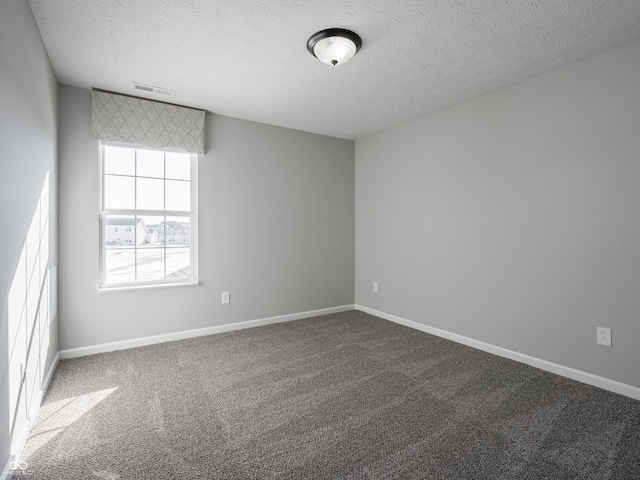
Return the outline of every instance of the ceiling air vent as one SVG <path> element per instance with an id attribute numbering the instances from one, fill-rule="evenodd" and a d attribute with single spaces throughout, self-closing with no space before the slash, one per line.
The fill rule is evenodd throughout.
<path id="1" fill-rule="evenodd" d="M 163 88 L 156 87 L 137 83 L 133 82 L 134 90 L 135 90 L 167 96 L 171 97 L 175 97 L 175 90 L 171 90 Z"/>

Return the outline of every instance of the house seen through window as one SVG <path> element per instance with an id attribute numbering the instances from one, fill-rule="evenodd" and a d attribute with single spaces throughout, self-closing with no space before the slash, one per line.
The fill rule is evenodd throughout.
<path id="1" fill-rule="evenodd" d="M 125 147 L 101 143 L 102 178 L 101 241 L 101 279 L 100 284 L 102 288 L 197 282 L 196 267 L 196 213 L 195 206 L 196 164 L 197 156 L 193 154 Z"/>

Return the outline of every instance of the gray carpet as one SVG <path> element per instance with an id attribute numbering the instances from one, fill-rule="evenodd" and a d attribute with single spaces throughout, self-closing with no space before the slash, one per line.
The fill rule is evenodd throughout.
<path id="1" fill-rule="evenodd" d="M 640 402 L 354 311 L 170 343 L 61 361 L 22 457 L 29 467 L 15 475 L 15 479 L 201 479 L 324 478 L 347 479 L 411 478 L 446 479 L 640 479 Z"/>

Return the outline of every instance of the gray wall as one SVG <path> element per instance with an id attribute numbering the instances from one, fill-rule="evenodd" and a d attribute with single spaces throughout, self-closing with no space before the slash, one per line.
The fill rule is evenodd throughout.
<path id="1" fill-rule="evenodd" d="M 635 42 L 356 142 L 356 303 L 464 336 L 640 387 L 640 42 Z M 613 328 L 613 348 L 596 345 L 596 325 Z M 379 282 L 379 294 L 372 293 L 373 281 Z"/>
<path id="2" fill-rule="evenodd" d="M 9 420 L 15 407 L 9 403 L 9 387 L 16 389 L 20 363 L 24 364 L 27 348 L 26 342 L 34 339 L 32 355 L 28 367 L 38 381 L 48 368 L 57 350 L 56 322 L 49 326 L 44 323 L 42 332 L 31 331 L 35 336 L 28 334 L 26 324 L 33 326 L 37 311 L 31 308 L 33 297 L 37 302 L 41 289 L 41 280 L 46 281 L 47 266 L 56 266 L 56 215 L 57 83 L 30 9 L 26 0 L 0 2 L 0 115 L 0 222 L 2 234 L 0 240 L 0 430 L 0 472 L 9 458 L 11 440 L 6 433 L 12 431 Z M 43 200 L 43 211 L 49 210 L 49 236 L 30 243 L 30 252 L 37 252 L 42 245 L 41 256 L 28 255 L 28 265 L 38 264 L 26 279 L 26 262 L 19 262 L 34 216 L 38 216 L 38 205 L 47 174 L 49 175 L 49 196 Z M 9 376 L 9 354 L 15 354 L 11 365 L 18 367 L 18 375 Z M 42 340 L 44 348 L 42 362 L 38 358 L 39 350 L 38 345 Z M 29 312 L 23 311 L 28 291 L 30 301 Z M 12 319 L 11 334 L 9 336 L 9 306 L 10 302 Z M 43 316 L 47 307 L 45 298 L 41 307 Z M 41 228 L 34 226 L 32 232 L 39 232 Z M 32 280 L 28 287 L 23 283 L 27 280 Z M 23 384 L 22 391 L 23 402 L 25 392 Z M 13 293 L 9 302 L 10 289 Z M 46 272 L 40 279 L 40 272 Z M 24 425 L 18 421 L 14 425 Z"/>
<path id="3" fill-rule="evenodd" d="M 98 294 L 98 219 L 99 197 L 98 144 L 92 141 L 90 125 L 90 91 L 61 85 L 60 90 L 60 258 L 59 283 L 60 349 L 66 349 L 351 304 L 354 300 L 354 142 L 311 134 L 208 114 L 206 119 L 207 153 L 199 158 L 199 286 L 103 293 Z M 231 292 L 231 304 L 220 305 L 221 291 Z"/>

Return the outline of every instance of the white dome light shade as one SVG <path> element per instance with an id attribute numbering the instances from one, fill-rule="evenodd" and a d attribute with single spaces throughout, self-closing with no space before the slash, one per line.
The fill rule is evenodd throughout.
<path id="1" fill-rule="evenodd" d="M 313 49 L 314 55 L 322 62 L 329 65 L 341 65 L 351 59 L 356 54 L 356 45 L 352 40 L 342 37 L 328 37 L 320 40 L 316 43 Z"/>
<path id="2" fill-rule="evenodd" d="M 340 29 L 328 29 L 316 33 L 307 41 L 307 47 L 310 53 L 326 64 L 335 66 L 344 64 L 352 58 L 360 48 L 362 44 L 360 37 L 356 34 L 348 30 Z"/>

